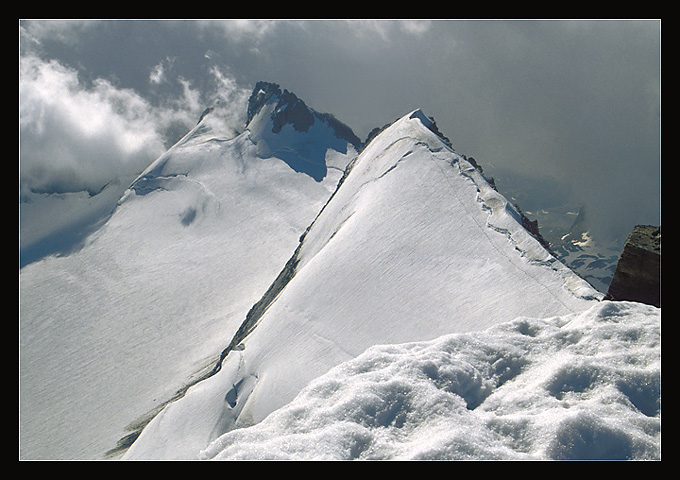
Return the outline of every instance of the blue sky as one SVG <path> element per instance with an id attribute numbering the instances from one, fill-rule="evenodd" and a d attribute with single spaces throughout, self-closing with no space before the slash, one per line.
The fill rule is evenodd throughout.
<path id="1" fill-rule="evenodd" d="M 207 106 L 217 106 L 227 128 L 243 129 L 245 103 L 256 81 L 272 81 L 293 92 L 318 111 L 332 113 L 363 138 L 372 129 L 418 108 L 434 118 L 457 152 L 473 157 L 502 184 L 504 172 L 557 186 L 552 193 L 566 201 L 585 204 L 602 238 L 625 234 L 637 223 L 660 224 L 660 71 L 661 55 L 660 20 L 550 21 L 418 20 L 159 20 L 23 20 L 19 21 L 20 188 L 49 191 L 96 190 L 112 178 L 139 172 L 189 129 Z"/>

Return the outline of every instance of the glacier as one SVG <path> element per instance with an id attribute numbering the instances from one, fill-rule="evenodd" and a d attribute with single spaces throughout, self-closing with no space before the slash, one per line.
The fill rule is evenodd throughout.
<path id="1" fill-rule="evenodd" d="M 68 256 L 46 258 L 20 269 L 21 455 L 28 458 L 108 458 L 132 460 L 216 459 L 655 459 L 660 457 L 660 309 L 636 303 L 602 301 L 603 295 L 550 254 L 522 225 L 521 213 L 495 190 L 476 165 L 457 153 L 422 110 L 414 110 L 384 128 L 364 147 L 334 118 L 316 112 L 277 84 L 257 83 L 249 105 L 247 130 L 233 139 L 220 134 L 209 111 L 181 141 L 149 166 L 130 186 L 107 222 L 88 238 L 81 250 Z"/>

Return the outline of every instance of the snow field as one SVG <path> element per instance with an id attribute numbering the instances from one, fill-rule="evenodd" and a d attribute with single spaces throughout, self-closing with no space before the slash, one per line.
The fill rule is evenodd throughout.
<path id="1" fill-rule="evenodd" d="M 427 128 L 430 121 L 418 109 L 387 128 L 359 155 L 340 189 L 334 189 L 354 151 L 317 123 L 304 135 L 287 124 L 275 135 L 265 107 L 241 136 L 227 140 L 211 127 L 210 115 L 144 172 L 121 199 L 112 217 L 72 256 L 44 258 L 20 271 L 21 458 L 100 458 L 123 434 L 211 364 L 291 256 L 312 220 L 300 249 L 296 273 L 243 342 L 224 359 L 219 373 L 190 387 L 183 397 L 166 405 L 143 430 L 123 459 L 554 459 L 609 458 L 655 459 L 660 457 L 660 310 L 634 303 L 597 301 L 601 295 L 551 256 L 518 224 L 518 212 L 483 179 L 482 175 Z"/>

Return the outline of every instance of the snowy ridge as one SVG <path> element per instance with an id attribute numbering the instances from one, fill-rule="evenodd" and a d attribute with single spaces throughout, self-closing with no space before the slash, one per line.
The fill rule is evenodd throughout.
<path id="1" fill-rule="evenodd" d="M 390 131 L 379 140 L 371 143 L 367 149 L 351 167 L 359 175 L 369 177 L 369 182 L 378 181 L 388 174 L 414 153 L 412 146 L 426 148 L 429 155 L 423 155 L 424 160 L 432 162 L 445 180 L 444 191 L 448 185 L 453 196 L 466 214 L 476 222 L 481 232 L 493 244 L 490 236 L 495 232 L 500 233 L 508 239 L 520 256 L 538 265 L 549 267 L 564 278 L 564 287 L 576 295 L 588 299 L 601 299 L 602 295 L 594 291 L 587 283 L 582 281 L 548 252 L 522 225 L 521 216 L 509 202 L 491 186 L 477 168 L 465 159 L 457 154 L 440 138 L 430 130 L 431 120 L 420 110 L 415 110 L 391 126 Z M 330 232 L 329 238 L 320 239 L 312 233 L 306 237 L 300 257 L 300 269 L 307 257 L 311 258 L 338 232 L 353 213 L 349 213 L 351 201 L 347 201 L 338 199 L 335 204 L 340 206 L 344 213 L 328 214 L 314 223 L 324 222 L 324 218 L 332 219 L 338 223 L 334 226 L 320 225 L 311 232 Z M 460 174 L 472 181 L 477 192 L 476 200 L 488 215 L 483 224 L 477 221 L 477 216 L 472 214 L 472 207 L 468 199 L 463 199 L 456 186 L 450 179 L 448 171 L 449 165 L 457 169 Z M 426 129 L 420 128 L 413 133 L 413 120 L 417 120 Z M 363 168 L 354 164 L 359 163 L 365 158 L 366 168 L 361 174 L 357 172 Z M 365 185 L 361 185 L 356 190 L 361 190 Z M 489 230 L 481 228 L 484 224 Z M 499 249 L 495 250 L 505 256 Z"/>
<path id="2" fill-rule="evenodd" d="M 294 272 L 248 334 L 235 351 L 229 352 L 219 373 L 189 390 L 184 398 L 168 406 L 145 429 L 124 458 L 195 458 L 211 441 L 233 429 L 256 424 L 292 400 L 313 379 L 358 356 L 373 345 L 432 340 L 442 335 L 483 330 L 522 316 L 543 317 L 574 314 L 593 306 L 601 295 L 554 259 L 518 224 L 518 214 L 482 178 L 470 163 L 454 153 L 428 126 L 429 119 L 417 110 L 391 125 L 370 142 L 352 164 L 351 170 L 304 236 L 296 252 Z M 257 378 L 255 386 L 239 393 L 237 386 L 247 377 Z M 235 404 L 240 406 L 237 414 L 224 399 L 230 391 L 236 391 Z M 215 427 L 215 418 L 221 418 L 225 431 Z"/>
<path id="3" fill-rule="evenodd" d="M 490 185 L 479 171 L 467 161 L 460 158 L 456 163 L 461 174 L 470 178 L 478 188 L 478 201 L 482 204 L 482 208 L 490 212 L 486 224 L 489 229 L 506 236 L 520 254 L 530 262 L 550 268 L 564 278 L 564 287 L 578 296 L 588 299 L 602 299 L 603 295 L 599 292 L 594 292 L 592 286 L 574 275 L 573 271 L 560 262 L 533 237 L 522 225 L 521 215 L 510 202 L 509 202 Z"/>

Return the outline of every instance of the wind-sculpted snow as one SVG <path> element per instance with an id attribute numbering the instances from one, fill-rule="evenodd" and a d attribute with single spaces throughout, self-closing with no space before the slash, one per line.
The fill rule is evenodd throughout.
<path id="1" fill-rule="evenodd" d="M 289 403 L 256 425 L 232 431 L 214 440 L 199 456 L 208 459 L 293 459 L 316 460 L 388 459 L 660 459 L 660 310 L 640 304 L 601 302 L 582 313 L 541 319 L 521 317 L 481 332 L 443 336 L 431 341 L 374 346 L 311 382 Z"/>

